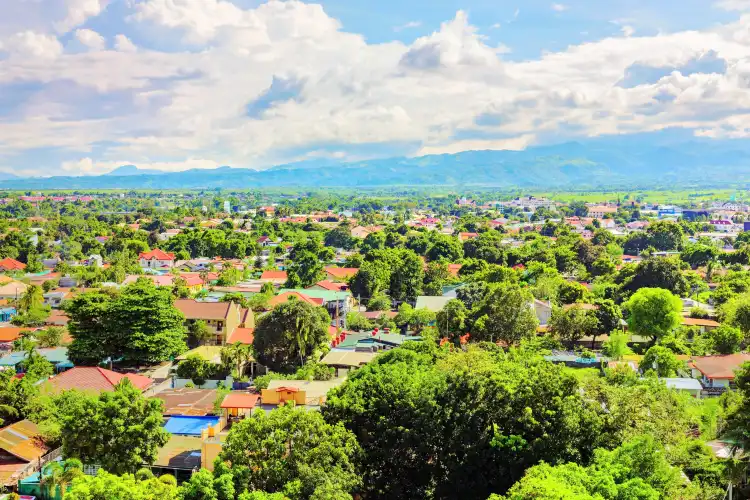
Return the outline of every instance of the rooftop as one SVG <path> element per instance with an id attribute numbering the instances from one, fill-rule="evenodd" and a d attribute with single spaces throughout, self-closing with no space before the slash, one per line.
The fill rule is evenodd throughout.
<path id="1" fill-rule="evenodd" d="M 221 404 L 221 408 L 235 408 L 246 409 L 255 408 L 260 398 L 259 394 L 253 394 L 242 392 L 233 392 L 228 394 L 227 394 Z"/>
<path id="2" fill-rule="evenodd" d="M 738 353 L 729 355 L 698 357 L 693 357 L 691 365 L 709 379 L 727 379 L 732 380 L 736 377 L 734 371 L 740 367 L 745 362 L 750 361 L 750 354 L 744 353 Z"/>
<path id="3" fill-rule="evenodd" d="M 163 401 L 165 406 L 164 415 L 175 416 L 175 415 L 192 416 L 204 416 L 213 412 L 213 406 L 218 392 L 214 389 L 181 388 L 179 389 L 167 389 L 157 393 L 154 397 Z"/>
<path id="4" fill-rule="evenodd" d="M 0 448 L 24 461 L 30 462 L 42 456 L 47 453 L 49 449 L 43 444 L 39 438 L 39 430 L 36 424 L 28 420 L 22 420 L 6 427 L 0 430 Z"/>
<path id="5" fill-rule="evenodd" d="M 135 374 L 123 374 L 97 367 L 76 367 L 61 373 L 44 382 L 43 386 L 46 390 L 57 393 L 65 390 L 74 389 L 93 392 L 114 391 L 115 386 L 124 378 L 128 378 L 135 387 L 141 390 L 148 388 L 154 382 L 151 378 Z"/>
<path id="6" fill-rule="evenodd" d="M 228 302 L 202 302 L 191 299 L 180 299 L 175 301 L 175 307 L 183 313 L 186 319 L 217 320 L 224 320 L 228 316 L 232 303 Z"/>
<path id="7" fill-rule="evenodd" d="M 200 437 L 177 435 L 171 435 L 169 440 L 166 445 L 159 450 L 154 466 L 173 469 L 192 470 L 201 468 L 201 454 L 202 442 Z"/>

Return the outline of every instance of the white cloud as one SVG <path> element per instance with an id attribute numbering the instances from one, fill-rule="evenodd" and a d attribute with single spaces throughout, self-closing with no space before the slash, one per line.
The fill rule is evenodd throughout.
<path id="1" fill-rule="evenodd" d="M 635 28 L 630 25 L 623 25 L 621 29 L 622 32 L 625 37 L 629 37 L 633 35 L 635 32 Z"/>
<path id="2" fill-rule="evenodd" d="M 142 0 L 134 4 L 129 23 L 118 27 L 120 34 L 102 31 L 117 49 L 65 53 L 53 32 L 54 19 L 44 27 L 11 33 L 0 30 L 1 49 L 11 55 L 1 64 L 0 88 L 29 84 L 33 90 L 10 102 L 0 123 L 0 168 L 35 162 L 16 160 L 39 149 L 61 150 L 60 159 L 78 159 L 52 165 L 68 173 L 100 174 L 127 163 L 173 171 L 229 164 L 242 167 L 264 166 L 315 153 L 356 158 L 399 145 L 408 154 L 454 152 L 469 149 L 519 149 L 551 136 L 590 136 L 685 127 L 707 136 L 749 136 L 745 110 L 750 109 L 750 17 L 705 30 L 633 37 L 631 32 L 577 45 L 533 59 L 518 61 L 502 60 L 506 47 L 489 43 L 461 10 L 434 32 L 410 43 L 370 43 L 360 34 L 347 32 L 318 5 L 272 0 L 255 8 L 242 8 L 223 0 Z M 726 70 L 704 74 L 697 71 L 673 72 L 709 53 L 726 62 Z M 646 77 L 624 86 L 618 85 L 633 67 L 644 69 Z M 74 35 L 85 34 L 94 47 L 103 47 L 95 33 L 81 26 Z M 157 51 L 148 39 L 175 41 L 168 51 Z M 623 29 L 635 21 L 621 20 L 616 24 Z M 649 68 L 662 68 L 650 78 Z"/>
<path id="3" fill-rule="evenodd" d="M 743 11 L 750 10 L 750 0 L 719 0 L 715 2 L 716 6 L 722 9 L 732 11 Z"/>
<path id="4" fill-rule="evenodd" d="M 26 31 L 17 33 L 0 42 L 0 49 L 10 53 L 12 55 L 23 57 L 48 59 L 57 57 L 62 53 L 63 48 L 59 41 L 55 36 L 31 31 Z"/>
<path id="5" fill-rule="evenodd" d="M 114 39 L 114 46 L 117 51 L 122 52 L 126 52 L 130 53 L 138 51 L 136 45 L 126 36 L 122 34 L 117 34 Z"/>
<path id="6" fill-rule="evenodd" d="M 54 25 L 55 29 L 60 33 L 67 33 L 72 29 L 82 24 L 90 18 L 98 16 L 107 5 L 108 0 L 64 0 L 67 12 L 65 18 Z"/>
<path id="7" fill-rule="evenodd" d="M 408 29 L 416 28 L 421 26 L 423 22 L 419 21 L 411 21 L 402 25 L 394 27 L 394 31 L 399 32 Z"/>
<path id="8" fill-rule="evenodd" d="M 559 3 L 553 3 L 551 6 L 552 10 L 556 11 L 557 12 L 562 12 L 569 9 L 569 6 Z"/>
<path id="9" fill-rule="evenodd" d="M 103 50 L 107 44 L 104 37 L 95 31 L 88 29 L 79 29 L 75 31 L 75 38 L 83 45 L 92 50 Z"/>

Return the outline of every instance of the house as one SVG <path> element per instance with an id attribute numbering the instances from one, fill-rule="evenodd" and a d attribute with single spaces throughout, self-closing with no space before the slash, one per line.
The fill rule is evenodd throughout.
<path id="1" fill-rule="evenodd" d="M 319 363 L 332 367 L 336 370 L 336 377 L 340 377 L 340 370 L 346 370 L 347 375 L 351 371 L 364 366 L 377 356 L 379 352 L 348 350 L 332 349 Z"/>
<path id="2" fill-rule="evenodd" d="M 228 344 L 234 344 L 238 342 L 242 344 L 248 345 L 252 345 L 254 340 L 254 328 L 250 328 L 238 327 L 233 330 L 229 335 L 226 342 Z"/>
<path id="3" fill-rule="evenodd" d="M 142 268 L 156 269 L 171 268 L 174 266 L 175 260 L 174 254 L 165 252 L 159 249 L 155 249 L 148 252 L 141 252 L 139 255 L 139 261 Z"/>
<path id="4" fill-rule="evenodd" d="M 258 404 L 261 395 L 242 392 L 231 392 L 225 396 L 220 406 L 222 410 L 223 415 L 228 421 L 233 420 L 237 420 L 249 416 Z"/>
<path id="5" fill-rule="evenodd" d="M 316 300 L 304 293 L 297 291 L 282 291 L 280 294 L 272 298 L 267 304 L 268 310 L 274 309 L 277 306 L 290 300 L 299 300 L 315 306 L 323 306 L 323 300 L 321 299 Z"/>
<path id="6" fill-rule="evenodd" d="M 186 325 L 189 329 L 191 324 L 199 320 L 203 321 L 215 337 L 212 343 L 219 345 L 224 345 L 230 334 L 237 328 L 243 326 L 249 328 L 254 328 L 254 317 L 251 315 L 243 315 L 243 310 L 236 304 L 232 302 L 202 302 L 191 299 L 180 299 L 175 301 L 175 306 L 184 314 L 186 321 Z M 243 320 L 250 322 L 251 324 L 242 323 Z"/>
<path id="7" fill-rule="evenodd" d="M 601 205 L 594 206 L 588 207 L 588 215 L 594 218 L 601 219 L 605 217 L 605 215 L 610 217 L 614 216 L 617 212 L 617 208 L 613 206 Z"/>
<path id="8" fill-rule="evenodd" d="M 262 273 L 258 281 L 265 282 L 269 282 L 275 285 L 283 285 L 287 280 L 287 271 L 267 270 Z"/>
<path id="9" fill-rule="evenodd" d="M 356 275 L 359 270 L 358 268 L 327 267 L 325 269 L 326 275 L 326 279 L 330 281 L 337 282 L 344 282 Z"/>
<path id="10" fill-rule="evenodd" d="M 50 311 L 50 314 L 45 321 L 45 325 L 49 326 L 53 326 L 66 327 L 69 322 L 70 318 L 67 314 L 60 310 L 57 309 Z"/>
<path id="11" fill-rule="evenodd" d="M 214 403 L 218 394 L 215 389 L 183 388 L 177 389 L 166 389 L 156 393 L 153 397 L 162 401 L 165 409 L 163 413 L 164 416 L 205 416 L 213 413 Z"/>
<path id="12" fill-rule="evenodd" d="M 702 333 L 713 330 L 719 327 L 720 323 L 714 320 L 709 319 L 705 318 L 699 318 L 683 317 L 682 320 L 681 325 L 691 327 L 698 327 Z"/>
<path id="13" fill-rule="evenodd" d="M 327 381 L 289 380 L 271 380 L 267 389 L 261 390 L 261 400 L 263 405 L 273 405 L 275 406 L 289 402 L 293 402 L 298 405 L 321 406 L 325 403 L 326 397 L 330 390 L 340 385 L 345 381 L 342 379 L 334 379 Z"/>
<path id="14" fill-rule="evenodd" d="M 436 313 L 442 310 L 449 301 L 454 299 L 454 297 L 438 296 L 418 296 L 415 305 L 415 309 L 421 309 L 425 308 L 431 311 Z"/>
<path id="15" fill-rule="evenodd" d="M 537 299 L 534 299 L 532 306 L 540 326 L 544 326 L 548 324 L 551 318 L 553 309 L 550 301 L 545 302 Z"/>
<path id="16" fill-rule="evenodd" d="M 661 380 L 666 384 L 668 388 L 686 392 L 695 398 L 700 399 L 703 387 L 699 381 L 693 378 L 662 378 Z"/>
<path id="17" fill-rule="evenodd" d="M 138 374 L 123 374 L 97 367 L 74 367 L 47 380 L 41 385 L 42 391 L 56 394 L 66 390 L 74 389 L 91 393 L 112 392 L 120 381 L 125 378 L 129 379 L 133 386 L 140 390 L 144 391 L 153 385 L 153 379 Z"/>
<path id="18" fill-rule="evenodd" d="M 40 437 L 40 431 L 37 425 L 29 420 L 23 420 L 0 429 L 0 485 L 7 487 L 15 487 L 17 481 L 30 463 L 38 461 L 49 452 L 49 448 L 43 443 Z"/>
<path id="19" fill-rule="evenodd" d="M 8 257 L 0 260 L 0 272 L 6 272 L 23 271 L 26 267 L 26 265 L 14 259 Z"/>
<path id="20" fill-rule="evenodd" d="M 3 326 L 5 327 L 0 327 L 0 344 L 9 344 L 16 340 L 20 337 L 23 332 L 32 332 L 38 329 L 35 328 L 8 326 Z"/>
<path id="21" fill-rule="evenodd" d="M 181 229 L 167 229 L 166 231 L 161 233 L 157 236 L 160 241 L 166 241 L 175 236 L 176 236 L 181 233 Z"/>
<path id="22" fill-rule="evenodd" d="M 39 348 L 34 350 L 36 354 L 42 357 L 52 364 L 56 373 L 73 368 L 74 364 L 68 360 L 68 351 L 67 347 L 56 347 L 54 348 Z M 18 373 L 23 373 L 23 363 L 28 356 L 28 351 L 14 351 L 0 358 L 0 369 L 12 369 Z"/>
<path id="23" fill-rule="evenodd" d="M 193 274 L 182 274 L 177 276 L 170 274 L 163 275 L 147 275 L 143 276 L 139 275 L 128 275 L 123 282 L 123 285 L 127 285 L 135 282 L 139 279 L 147 279 L 152 281 L 157 286 L 164 286 L 171 287 L 175 285 L 175 280 L 182 279 L 185 287 L 192 293 L 197 293 L 202 290 L 204 283 L 200 276 Z"/>
<path id="24" fill-rule="evenodd" d="M 256 240 L 259 246 L 266 248 L 264 247 L 276 246 L 276 244 L 269 236 L 265 235 L 263 236 L 262 236 Z"/>
<path id="25" fill-rule="evenodd" d="M 354 226 L 350 231 L 351 236 L 356 238 L 365 239 L 368 235 L 382 230 L 384 228 L 381 226 L 370 226 L 366 227 L 362 226 Z"/>
<path id="26" fill-rule="evenodd" d="M 346 315 L 353 307 L 354 300 L 350 291 L 336 291 L 317 289 L 281 289 L 280 293 L 290 292 L 302 295 L 320 305 L 324 306 L 332 317 L 341 317 Z"/>
<path id="27" fill-rule="evenodd" d="M 55 290 L 43 294 L 43 301 L 44 305 L 48 306 L 53 309 L 59 309 L 61 306 L 67 295 L 67 292 L 63 291 Z"/>
<path id="28" fill-rule="evenodd" d="M 730 387 L 734 380 L 735 376 L 735 371 L 744 363 L 750 360 L 750 354 L 746 353 L 737 353 L 736 354 L 700 357 L 694 357 L 688 365 L 691 368 L 693 377 L 700 377 L 702 384 L 705 388 L 716 388 L 725 389 Z"/>
<path id="29" fill-rule="evenodd" d="M 11 307 L 0 307 L 0 323 L 10 322 L 13 317 L 15 316 L 17 312 L 15 308 Z"/>
<path id="30" fill-rule="evenodd" d="M 462 232 L 458 234 L 460 242 L 464 242 L 473 239 L 475 239 L 479 237 L 478 233 L 472 232 Z"/>
<path id="31" fill-rule="evenodd" d="M 350 287 L 344 283 L 339 283 L 328 280 L 323 280 L 307 288 L 309 290 L 316 290 L 339 291 L 347 291 Z"/>
<path id="32" fill-rule="evenodd" d="M 19 299 L 25 293 L 29 286 L 19 281 L 13 280 L 8 280 L 0 283 L 0 300 L 6 299 L 11 301 Z"/>

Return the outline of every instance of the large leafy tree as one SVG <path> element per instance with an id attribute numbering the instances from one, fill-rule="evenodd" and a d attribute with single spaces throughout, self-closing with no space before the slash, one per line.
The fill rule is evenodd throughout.
<path id="1" fill-rule="evenodd" d="M 669 334 L 680 324 L 681 318 L 682 303 L 680 299 L 667 290 L 655 288 L 642 288 L 631 297 L 625 306 L 629 313 L 628 324 L 630 331 L 643 336 L 652 337 L 653 342 Z"/>
<path id="2" fill-rule="evenodd" d="M 538 323 L 533 307 L 533 297 L 529 291 L 513 284 L 502 283 L 491 288 L 484 298 L 475 308 L 472 313 L 473 325 L 471 331 L 473 339 L 494 342 L 500 340 L 510 345 L 517 344 L 524 338 L 530 337 L 535 333 Z"/>
<path id="3" fill-rule="evenodd" d="M 553 312 L 549 325 L 551 332 L 555 335 L 566 345 L 571 349 L 576 342 L 585 336 L 591 334 L 596 330 L 597 324 L 596 318 L 586 310 L 576 304 L 568 308 L 556 308 Z"/>
<path id="4" fill-rule="evenodd" d="M 163 403 L 157 399 L 146 398 L 125 378 L 116 386 L 114 391 L 77 399 L 61 409 L 60 420 L 63 452 L 64 456 L 78 459 L 87 464 L 97 464 L 107 471 L 119 474 L 136 471 L 144 465 L 155 461 L 159 449 L 167 443 L 170 434 L 162 427 Z"/>
<path id="5" fill-rule="evenodd" d="M 723 307 L 721 311 L 725 322 L 730 325 L 740 329 L 746 337 L 750 336 L 750 294 L 745 294 L 736 296 L 729 300 Z"/>
<path id="6" fill-rule="evenodd" d="M 451 339 L 455 341 L 459 337 L 465 333 L 466 326 L 465 324 L 468 317 L 468 311 L 463 302 L 457 299 L 453 299 L 446 303 L 442 310 L 437 313 L 436 318 L 436 325 L 441 336 Z"/>
<path id="7" fill-rule="evenodd" d="M 289 499 L 326 498 L 322 493 L 327 492 L 328 498 L 340 498 L 342 494 L 348 494 L 361 485 L 361 478 L 356 469 L 360 448 L 353 434 L 342 425 L 326 423 L 320 413 L 285 405 L 267 413 L 260 411 L 234 425 L 229 432 L 219 458 L 227 463 L 234 477 L 236 491 L 255 490 L 284 493 Z"/>
<path id="8" fill-rule="evenodd" d="M 136 475 L 126 474 L 119 476 L 100 469 L 95 476 L 82 475 L 73 480 L 69 492 L 64 496 L 68 500 L 109 500 L 113 499 L 130 500 L 177 500 L 179 491 L 174 477 L 167 475 L 157 478 L 146 471 L 140 472 Z"/>
<path id="9" fill-rule="evenodd" d="M 70 317 L 69 330 L 74 340 L 69 348 L 69 356 L 72 361 L 79 364 L 95 365 L 108 358 L 116 359 L 121 358 L 128 362 L 140 364 L 164 361 L 186 350 L 185 339 L 184 316 L 175 306 L 169 288 L 156 286 L 149 280 L 139 280 L 135 283 L 124 287 L 119 293 L 109 292 L 94 292 L 82 294 L 65 304 L 65 309 Z"/>
<path id="10" fill-rule="evenodd" d="M 390 296 L 397 301 L 407 301 L 411 302 L 415 301 L 417 296 L 421 294 L 424 274 L 424 263 L 416 253 L 407 249 L 398 250 L 398 255 L 391 273 L 389 286 L 390 292 Z"/>
<path id="11" fill-rule="evenodd" d="M 304 365 L 311 355 L 329 342 L 328 326 L 330 325 L 330 318 L 326 310 L 321 307 L 317 307 L 302 301 L 292 299 L 276 307 L 269 313 L 261 317 L 256 326 L 253 347 L 258 361 L 272 370 L 280 372 L 292 372 L 299 366 Z"/>
<path id="12" fill-rule="evenodd" d="M 673 258 L 650 258 L 643 261 L 636 266 L 627 266 L 622 269 L 615 278 L 615 282 L 620 285 L 622 296 L 627 297 L 642 288 L 660 288 L 668 290 L 677 296 L 685 296 L 689 290 L 689 285 L 680 268 L 679 261 Z"/>
<path id="13" fill-rule="evenodd" d="M 306 288 L 322 280 L 325 276 L 323 264 L 315 253 L 306 250 L 296 252 L 293 262 L 289 265 L 288 274 L 288 279 L 286 286 L 292 288 L 302 287 Z"/>

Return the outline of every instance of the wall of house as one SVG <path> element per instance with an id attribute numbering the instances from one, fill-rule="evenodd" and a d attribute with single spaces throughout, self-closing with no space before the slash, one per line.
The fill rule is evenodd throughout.
<path id="1" fill-rule="evenodd" d="M 263 404 L 279 405 L 284 402 L 292 401 L 298 405 L 304 405 L 306 402 L 306 391 L 300 391 L 295 392 L 287 391 L 277 391 L 277 389 L 265 389 L 261 391 L 261 399 Z"/>

